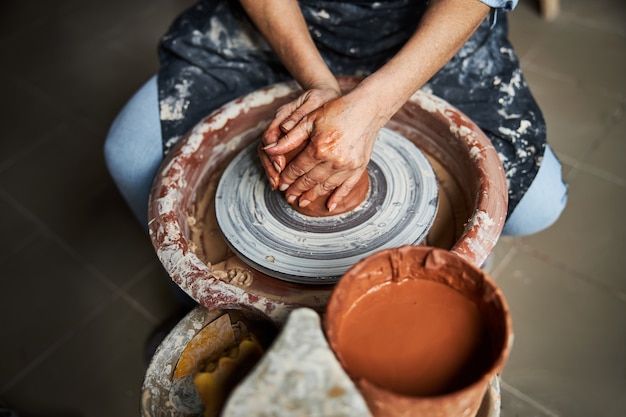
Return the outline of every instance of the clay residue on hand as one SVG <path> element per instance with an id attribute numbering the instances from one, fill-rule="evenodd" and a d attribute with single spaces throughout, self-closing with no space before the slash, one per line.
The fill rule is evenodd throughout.
<path id="1" fill-rule="evenodd" d="M 369 180 L 369 176 L 367 170 L 366 170 L 350 193 L 341 200 L 331 212 L 328 208 L 328 200 L 331 194 L 324 196 L 318 198 L 305 207 L 300 207 L 295 201 L 292 205 L 294 209 L 302 214 L 313 217 L 320 217 L 343 214 L 356 209 L 366 198 L 369 192 L 370 187 Z"/>
<path id="2" fill-rule="evenodd" d="M 366 169 L 358 181 L 348 195 L 341 200 L 331 212 L 328 207 L 328 201 L 332 193 L 318 198 L 311 202 L 305 207 L 299 206 L 299 199 L 296 199 L 291 205 L 295 210 L 304 215 L 315 217 L 322 217 L 342 214 L 353 210 L 365 201 L 370 190 L 369 175 Z M 286 166 L 308 145 L 308 141 L 291 151 L 285 154 Z"/>

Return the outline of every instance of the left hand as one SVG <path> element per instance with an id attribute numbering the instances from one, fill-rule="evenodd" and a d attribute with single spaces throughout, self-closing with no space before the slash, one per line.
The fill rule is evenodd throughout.
<path id="1" fill-rule="evenodd" d="M 280 184 L 280 173 L 285 169 L 286 163 L 285 153 L 293 152 L 305 145 L 308 138 L 303 138 L 299 144 L 291 143 L 289 149 L 283 153 L 267 153 L 263 151 L 272 146 L 276 146 L 281 138 L 296 126 L 303 118 L 329 101 L 340 96 L 341 94 L 338 84 L 327 86 L 320 86 L 307 90 L 295 100 L 280 107 L 276 112 L 274 118 L 264 133 L 260 144 L 258 153 L 267 176 L 273 189 L 277 189 Z"/>

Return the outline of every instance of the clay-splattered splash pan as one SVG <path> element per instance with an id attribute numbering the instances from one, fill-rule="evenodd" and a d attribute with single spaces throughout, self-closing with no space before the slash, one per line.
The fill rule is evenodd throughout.
<path id="1" fill-rule="evenodd" d="M 210 309 L 229 308 L 251 308 L 261 312 L 280 324 L 295 306 L 306 306 L 321 311 L 326 307 L 333 285 L 308 285 L 274 278 L 240 260 L 227 244 L 217 224 L 215 212 L 215 196 L 218 183 L 229 162 L 260 137 L 279 106 L 297 97 L 301 91 L 295 83 L 282 83 L 264 89 L 227 104 L 203 120 L 168 154 L 154 182 L 149 205 L 149 225 L 151 237 L 158 256 L 174 281 L 200 304 Z M 507 188 L 501 164 L 495 150 L 486 136 L 470 119 L 441 99 L 420 91 L 413 96 L 386 126 L 415 144 L 428 159 L 437 177 L 438 189 L 438 211 L 431 228 L 422 243 L 428 245 L 451 250 L 476 265 L 481 265 L 493 249 L 504 225 L 507 203 Z M 358 79 L 341 79 L 342 87 L 347 91 L 356 85 Z"/>

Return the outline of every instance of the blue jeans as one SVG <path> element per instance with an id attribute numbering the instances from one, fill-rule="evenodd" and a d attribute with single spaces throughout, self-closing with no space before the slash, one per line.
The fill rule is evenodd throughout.
<path id="1" fill-rule="evenodd" d="M 148 200 L 152 184 L 163 158 L 156 75 L 137 91 L 117 116 L 109 130 L 104 146 L 105 161 L 109 171 L 118 188 L 135 215 L 147 231 Z"/>
<path id="2" fill-rule="evenodd" d="M 150 79 L 128 102 L 112 124 L 104 146 L 105 159 L 109 170 L 121 193 L 140 222 L 147 228 L 147 206 L 152 184 L 163 158 L 162 140 L 158 104 L 157 85 L 156 76 Z M 541 166 L 533 182 L 505 223 L 503 234 L 511 236 L 529 235 L 540 231 L 552 225 L 559 217 L 567 203 L 567 185 L 562 181 L 561 165 L 551 148 L 547 145 Z"/>

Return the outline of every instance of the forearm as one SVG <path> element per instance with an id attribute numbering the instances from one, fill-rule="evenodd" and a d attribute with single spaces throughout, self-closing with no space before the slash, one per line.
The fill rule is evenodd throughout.
<path id="1" fill-rule="evenodd" d="M 337 81 L 321 57 L 308 31 L 306 23 L 296 0 L 239 0 L 243 7 L 258 29 L 265 37 L 289 72 L 304 89 L 309 89 L 314 87 L 325 86 L 338 89 Z"/>
<path id="2" fill-rule="evenodd" d="M 478 0 L 433 0 L 430 4 L 414 34 L 399 52 L 386 64 L 360 84 L 353 92 L 357 97 L 368 97 L 377 107 L 377 113 L 381 119 L 381 125 L 391 118 L 410 97 L 414 93 L 420 88 L 440 69 L 447 63 L 469 38 L 489 13 L 490 8 Z"/>

